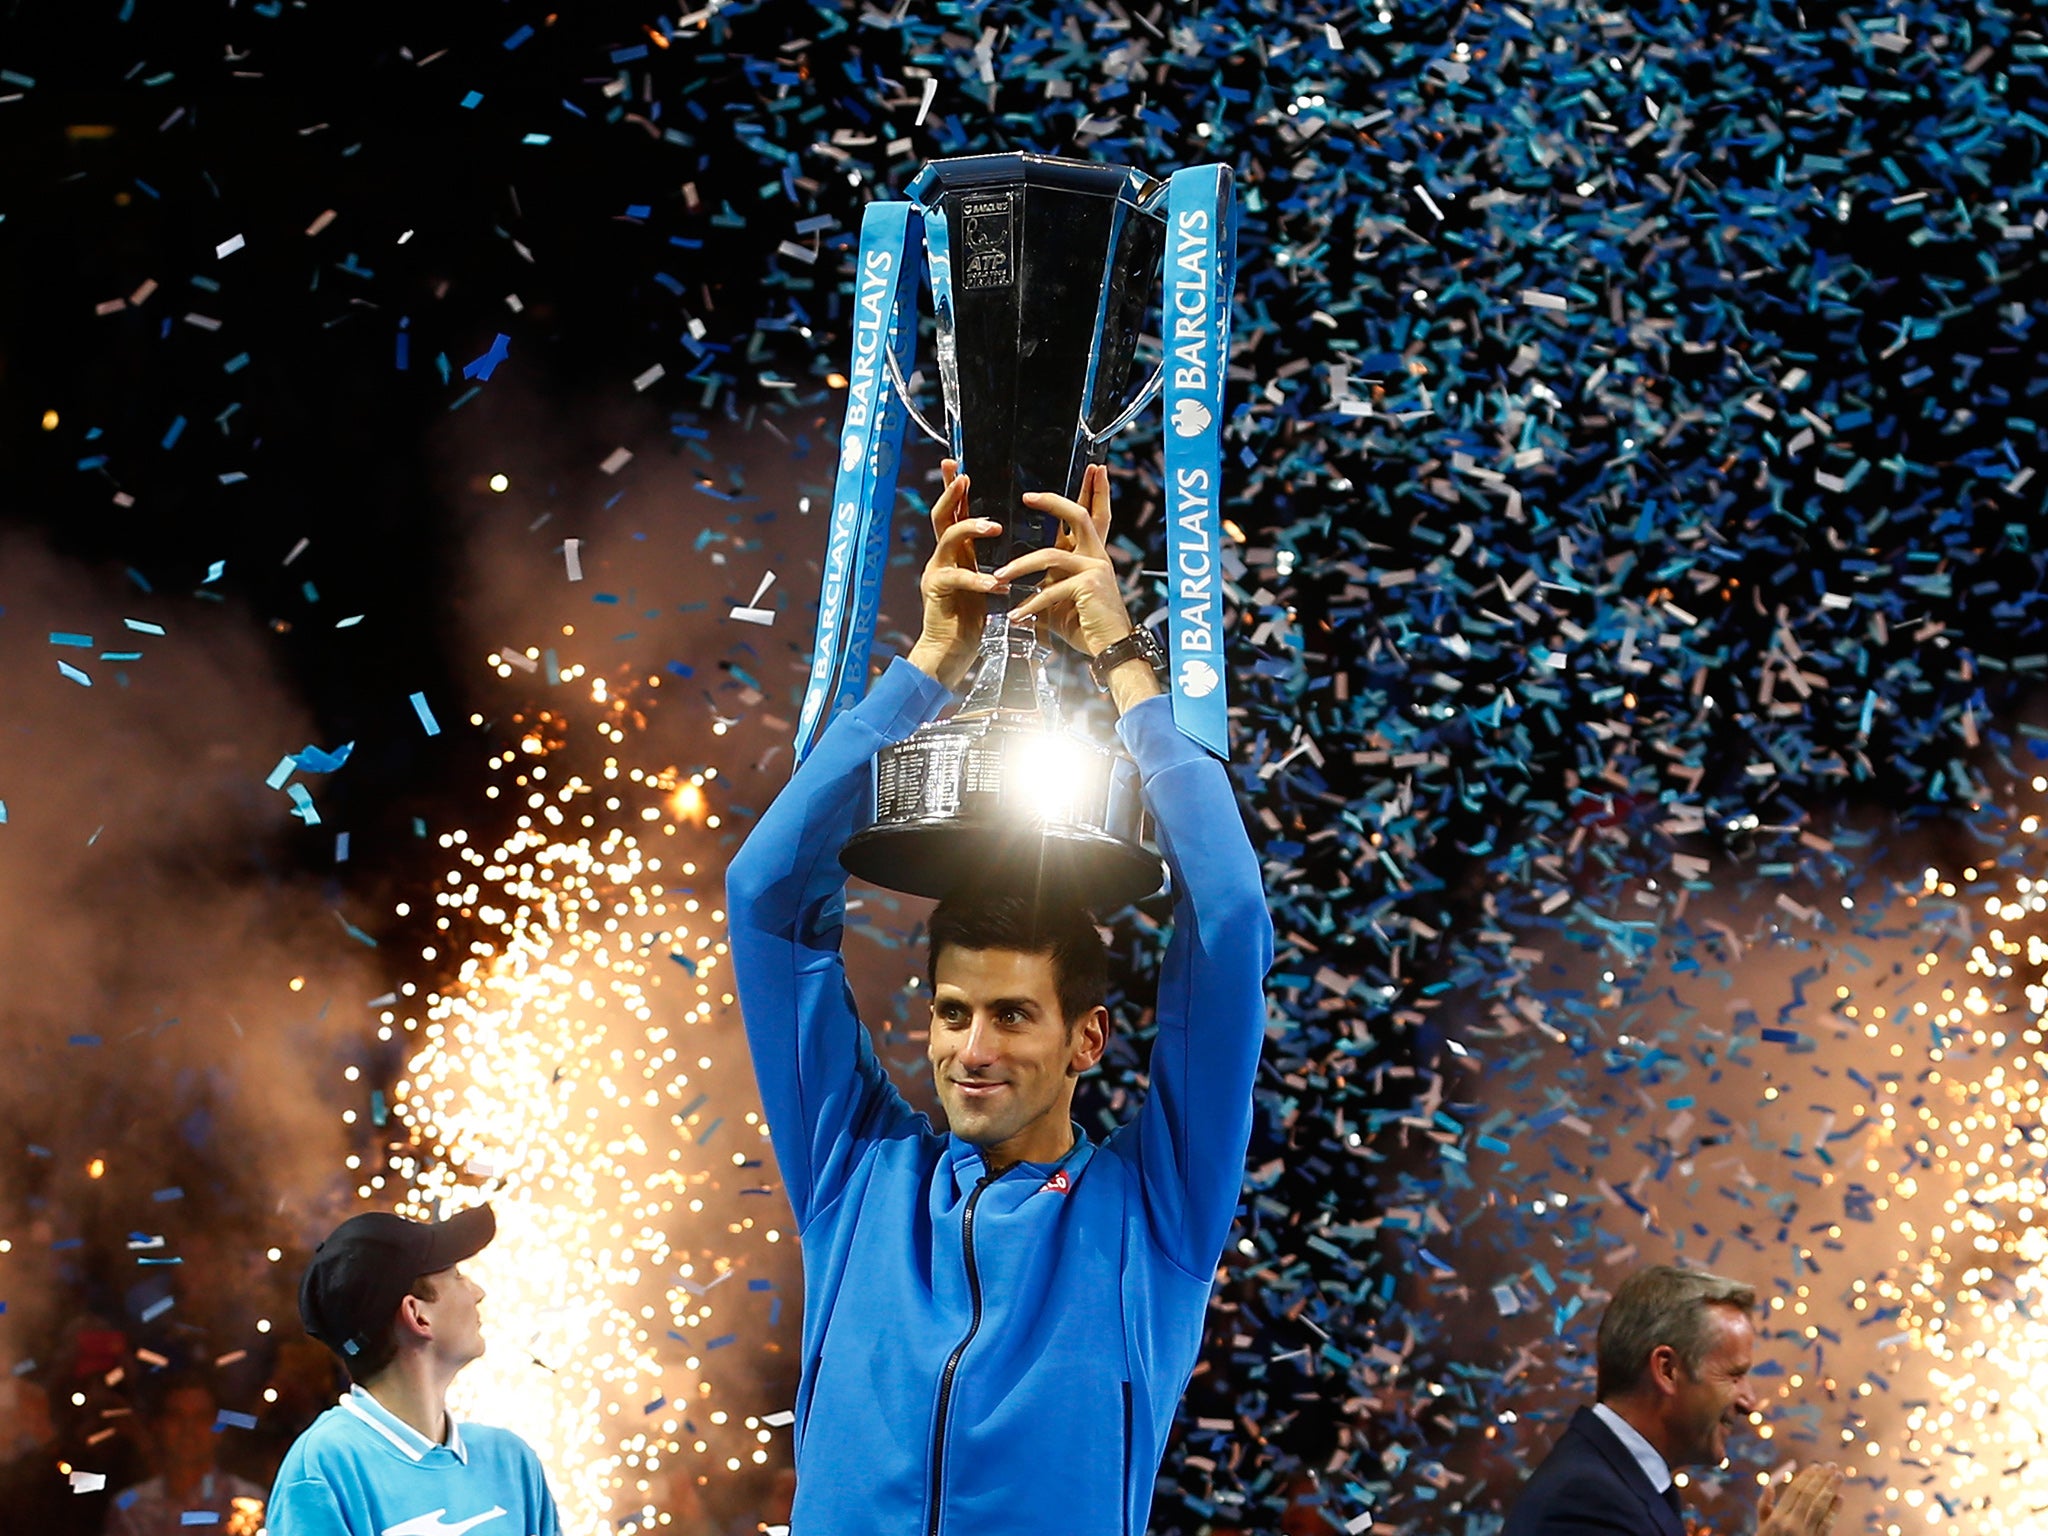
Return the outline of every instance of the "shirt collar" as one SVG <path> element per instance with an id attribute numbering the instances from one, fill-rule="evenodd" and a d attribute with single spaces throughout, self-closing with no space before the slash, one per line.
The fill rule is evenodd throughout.
<path id="1" fill-rule="evenodd" d="M 438 1444 L 389 1411 L 358 1383 L 339 1400 L 339 1406 L 379 1433 L 414 1462 L 420 1462 L 430 1451 L 446 1447 L 466 1466 L 468 1459 L 459 1424 L 451 1412 L 447 1414 L 447 1439 Z"/>
<path id="2" fill-rule="evenodd" d="M 1595 1402 L 1593 1412 L 1615 1435 L 1645 1473 L 1660 1496 L 1673 1483 L 1673 1477 L 1663 1458 L 1644 1436 L 1604 1402 Z"/>

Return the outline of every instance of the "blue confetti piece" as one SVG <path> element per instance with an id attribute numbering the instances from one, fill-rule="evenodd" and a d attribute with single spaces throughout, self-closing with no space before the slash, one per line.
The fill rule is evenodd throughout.
<path id="1" fill-rule="evenodd" d="M 480 90 L 470 89 L 463 97 L 460 102 L 460 106 L 465 109 L 473 109 L 482 103 L 484 95 Z"/>
<path id="2" fill-rule="evenodd" d="M 214 1426 L 216 1432 L 229 1428 L 236 1428 L 252 1430 L 257 1427 L 258 1421 L 255 1415 L 223 1408 L 218 1410 Z"/>
<path id="3" fill-rule="evenodd" d="M 431 709 L 423 692 L 414 692 L 409 697 L 424 732 L 428 737 L 437 737 L 440 733 L 440 727 Z"/>
<path id="4" fill-rule="evenodd" d="M 67 632 L 51 632 L 49 638 L 51 645 L 89 649 L 95 644 L 90 635 Z"/>
<path id="5" fill-rule="evenodd" d="M 347 763 L 352 753 L 354 744 L 351 740 L 330 753 L 311 743 L 286 761 L 292 761 L 301 771 L 324 774 L 335 772 Z"/>
<path id="6" fill-rule="evenodd" d="M 499 332 L 488 350 L 463 367 L 462 374 L 464 378 L 488 381 L 499 364 L 505 361 L 509 355 L 510 336 Z"/>
<path id="7" fill-rule="evenodd" d="M 337 920 L 349 936 L 366 947 L 373 948 L 379 947 L 378 940 L 351 922 L 338 910 L 333 913 Z"/>

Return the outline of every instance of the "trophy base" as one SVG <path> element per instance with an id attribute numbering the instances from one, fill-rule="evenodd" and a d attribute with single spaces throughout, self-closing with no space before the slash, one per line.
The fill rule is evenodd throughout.
<path id="1" fill-rule="evenodd" d="M 1111 912 L 1160 890 L 1164 865 L 1156 854 L 1108 833 L 1085 828 L 946 816 L 874 825 L 851 838 L 841 853 L 842 866 L 862 880 L 913 895 L 939 900 L 970 888 L 1072 902 L 1095 912 Z"/>

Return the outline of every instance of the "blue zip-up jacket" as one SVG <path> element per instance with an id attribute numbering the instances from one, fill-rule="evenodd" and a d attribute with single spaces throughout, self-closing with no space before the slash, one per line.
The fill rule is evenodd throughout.
<path id="1" fill-rule="evenodd" d="M 1273 934 L 1257 868 L 1225 770 L 1177 731 L 1166 698 L 1135 705 L 1117 727 L 1137 764 L 1178 900 L 1161 976 L 1149 1095 L 1134 1119 L 1096 1146 L 1083 1131 L 1059 1164 L 1020 1164 L 990 1178 L 977 1147 L 935 1131 L 890 1083 L 857 1016 L 842 964 L 843 843 L 871 817 L 873 757 L 939 713 L 950 692 L 899 658 L 859 704 L 834 721 L 731 864 L 727 880 L 731 951 L 759 1087 L 802 1245 L 806 1293 L 791 1536 L 1124 1536 L 1144 1530 L 1167 1433 L 1199 1352 L 1211 1282 L 1239 1197 L 1265 1013 L 1262 986 Z"/>

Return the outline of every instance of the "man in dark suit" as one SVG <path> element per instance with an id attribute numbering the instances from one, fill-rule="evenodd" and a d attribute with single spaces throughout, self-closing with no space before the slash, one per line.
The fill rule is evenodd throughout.
<path id="1" fill-rule="evenodd" d="M 1506 1523 L 1503 1536 L 1685 1536 L 1676 1469 L 1720 1464 L 1730 1430 L 1759 1406 L 1749 1375 L 1753 1361 L 1755 1292 L 1748 1285 L 1701 1272 L 1657 1265 L 1631 1275 L 1618 1287 L 1598 1327 L 1596 1404 L 1581 1408 L 1527 1484 Z M 1831 1464 L 1813 1464 L 1799 1471 L 1787 1485 L 1768 1487 L 1759 1502 L 1757 1536 L 1827 1536 L 1841 1504 L 1842 1472 Z"/>

